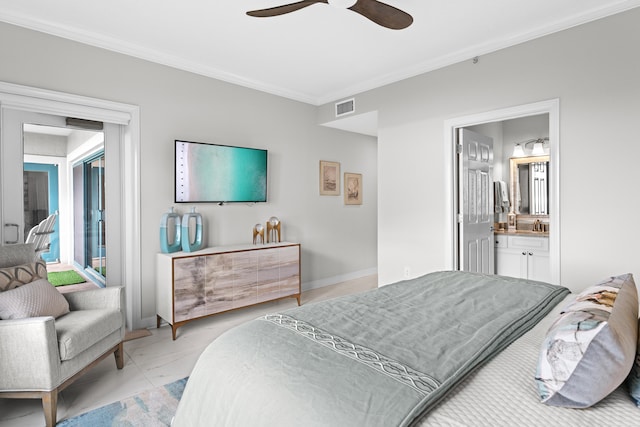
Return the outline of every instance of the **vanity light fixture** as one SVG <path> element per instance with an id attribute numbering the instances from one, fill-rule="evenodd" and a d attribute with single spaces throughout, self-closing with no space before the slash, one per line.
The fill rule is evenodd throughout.
<path id="1" fill-rule="evenodd" d="M 512 156 L 515 157 L 524 157 L 525 155 L 524 149 L 528 144 L 533 144 L 531 155 L 538 156 L 545 154 L 544 149 L 544 143 L 549 140 L 548 136 L 543 138 L 536 138 L 515 144 Z"/>
<path id="2" fill-rule="evenodd" d="M 525 154 L 522 146 L 520 143 L 516 143 L 514 147 L 513 153 L 513 157 L 524 157 Z"/>
<path id="3" fill-rule="evenodd" d="M 534 143 L 532 151 L 532 155 L 538 156 L 539 155 L 544 155 L 544 152 L 543 141 L 540 139 Z"/>

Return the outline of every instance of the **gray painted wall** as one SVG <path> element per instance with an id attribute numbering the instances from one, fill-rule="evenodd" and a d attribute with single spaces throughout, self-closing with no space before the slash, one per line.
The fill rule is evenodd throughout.
<path id="1" fill-rule="evenodd" d="M 640 209 L 640 200 L 635 189 L 637 180 L 637 161 L 640 151 L 637 123 L 640 116 L 640 56 L 636 54 L 640 45 L 640 8 L 629 11 L 480 57 L 476 65 L 471 60 L 354 96 L 359 112 L 378 110 L 379 123 L 378 152 L 379 165 L 378 258 L 379 283 L 383 284 L 402 279 L 404 266 L 411 266 L 413 275 L 450 268 L 444 248 L 451 237 L 443 207 L 450 191 L 445 160 L 450 148 L 443 145 L 444 120 L 557 98 L 560 102 L 560 255 L 561 283 L 577 291 L 605 277 L 629 272 L 640 274 L 640 259 L 637 248 L 640 232 L 633 217 Z M 319 122 L 328 121 L 333 102 L 319 108 Z"/>
<path id="2" fill-rule="evenodd" d="M 377 254 L 377 147 L 375 138 L 346 132 L 316 125 L 316 107 L 208 78 L 6 24 L 0 22 L 0 39 L 12 43 L 0 43 L 0 81 L 81 95 L 141 106 L 141 155 L 142 317 L 148 325 L 155 324 L 155 257 L 159 249 L 159 227 L 161 215 L 173 204 L 173 140 L 178 139 L 269 149 L 269 203 L 251 206 L 198 204 L 197 209 L 204 216 L 208 246 L 252 242 L 252 227 L 274 215 L 283 221 L 283 239 L 302 243 L 302 279 L 304 288 L 316 287 L 376 272 Z M 363 206 L 345 206 L 342 196 L 319 196 L 318 172 L 320 159 L 341 162 L 341 172 L 363 173 Z M 190 206 L 180 205 L 177 210 L 185 213 Z"/>

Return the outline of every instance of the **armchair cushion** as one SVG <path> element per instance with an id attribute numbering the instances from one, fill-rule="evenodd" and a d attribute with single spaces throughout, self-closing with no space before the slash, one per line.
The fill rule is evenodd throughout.
<path id="1" fill-rule="evenodd" d="M 18 319 L 30 317 L 50 316 L 57 318 L 69 312 L 69 304 L 62 294 L 55 289 L 46 279 L 38 279 L 38 280 L 8 291 L 0 292 L 0 319 Z"/>
<path id="2" fill-rule="evenodd" d="M 34 281 L 40 279 L 47 279 L 47 273 L 46 264 L 41 260 L 23 264 L 10 267 L 0 268 L 0 292 L 8 291 L 17 287 Z"/>
<path id="3" fill-rule="evenodd" d="M 123 322 L 121 312 L 117 310 L 109 309 L 90 309 L 84 310 L 72 311 L 56 320 L 55 325 L 56 332 L 59 345 L 60 358 L 63 361 L 72 359 L 109 335 L 122 327 Z"/>

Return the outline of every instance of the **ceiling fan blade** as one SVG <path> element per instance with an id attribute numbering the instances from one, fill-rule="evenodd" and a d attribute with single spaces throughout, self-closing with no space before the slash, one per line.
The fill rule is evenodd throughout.
<path id="1" fill-rule="evenodd" d="M 312 5 L 318 3 L 328 3 L 328 0 L 306 0 L 298 2 L 280 6 L 270 8 L 251 11 L 246 12 L 248 16 L 259 17 L 269 17 L 281 15 L 295 11 Z"/>
<path id="2" fill-rule="evenodd" d="M 348 9 L 358 13 L 376 23 L 387 28 L 397 30 L 406 28 L 412 24 L 413 20 L 412 16 L 401 10 L 376 0 L 358 0 L 355 5 L 354 5 Z"/>

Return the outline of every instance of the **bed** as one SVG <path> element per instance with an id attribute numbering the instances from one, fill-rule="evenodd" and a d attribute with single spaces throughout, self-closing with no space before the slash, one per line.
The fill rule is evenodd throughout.
<path id="1" fill-rule="evenodd" d="M 565 288 L 541 282 L 469 273 L 447 271 L 433 273 L 356 295 L 351 295 L 264 316 L 228 331 L 209 345 L 200 357 L 190 377 L 173 421 L 173 427 L 214 425 L 220 426 L 444 426 L 513 425 L 514 419 L 523 424 L 578 425 L 640 425 L 640 411 L 624 388 L 620 387 L 590 409 L 571 409 L 542 404 L 534 379 L 542 342 L 561 310 L 576 298 Z M 625 342 L 627 349 L 633 344 L 633 359 L 637 342 L 638 302 L 634 284 L 628 306 L 635 325 L 633 341 Z M 602 375 L 611 375 L 604 369 Z"/>

